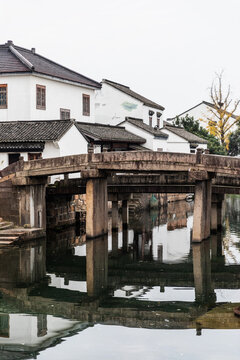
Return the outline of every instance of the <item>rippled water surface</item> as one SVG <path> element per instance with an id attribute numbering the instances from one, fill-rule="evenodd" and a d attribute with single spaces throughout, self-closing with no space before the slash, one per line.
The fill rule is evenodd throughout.
<path id="1" fill-rule="evenodd" d="M 121 225 L 120 214 L 118 232 L 111 230 L 111 217 L 109 218 L 109 236 L 86 242 L 84 231 L 80 233 L 78 228 L 69 228 L 57 233 L 52 232 L 48 234 L 48 238 L 24 244 L 20 247 L 0 248 L 0 360 L 31 359 L 49 360 L 102 359 L 150 359 L 195 359 L 213 360 L 218 359 L 239 359 L 238 347 L 240 334 L 240 319 L 235 316 L 233 310 L 240 305 L 240 197 L 228 197 L 225 203 L 225 213 L 222 230 L 200 244 L 191 243 L 191 232 L 193 221 L 193 204 L 183 201 L 168 204 L 168 208 L 131 215 L 127 229 Z"/>

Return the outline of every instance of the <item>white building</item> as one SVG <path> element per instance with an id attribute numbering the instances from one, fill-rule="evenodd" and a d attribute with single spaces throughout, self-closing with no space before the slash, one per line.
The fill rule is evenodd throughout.
<path id="1" fill-rule="evenodd" d="M 124 150 L 132 150 L 139 149 L 145 143 L 145 139 L 133 133 L 126 131 L 125 127 L 85 123 L 72 120 L 41 120 L 37 121 L 12 121 L 0 122 L 0 170 L 17 161 L 22 156 L 25 161 L 43 158 L 49 158 L 88 153 L 91 147 L 92 152 Z"/>
<path id="2" fill-rule="evenodd" d="M 189 132 L 183 128 L 182 127 L 174 126 L 164 121 L 164 125 L 161 129 L 162 132 L 168 135 L 167 143 L 167 147 L 166 151 L 172 152 L 189 153 L 195 153 L 197 148 L 207 149 L 207 144 L 208 144 L 207 140 L 204 139 L 194 134 Z"/>
<path id="3" fill-rule="evenodd" d="M 36 53 L 35 49 L 28 50 L 14 45 L 11 40 L 5 44 L 0 46 L 0 121 L 31 120 L 65 119 L 74 118 L 80 121 L 95 122 L 95 90 L 102 88 L 99 83 L 52 61 Z"/>
<path id="4" fill-rule="evenodd" d="M 170 123 L 164 122 L 162 129 L 152 127 L 144 123 L 142 119 L 131 118 L 127 117 L 120 125 L 124 126 L 128 131 L 133 133 L 147 140 L 142 146 L 155 151 L 179 152 L 182 153 L 195 153 L 197 148 L 207 149 L 207 141 L 187 131 L 183 127 L 172 126 Z"/>
<path id="5" fill-rule="evenodd" d="M 128 117 L 118 125 L 124 126 L 126 130 L 139 136 L 145 139 L 146 141 L 142 146 L 148 149 L 155 151 L 167 151 L 167 144 L 168 134 L 163 133 L 159 128 L 154 128 L 151 126 L 144 123 L 143 119 Z"/>
<path id="6" fill-rule="evenodd" d="M 168 118 L 167 121 L 173 123 L 178 118 L 183 118 L 187 116 L 192 117 L 200 122 L 200 126 L 201 126 L 206 129 L 208 125 L 208 121 L 207 118 L 211 119 L 213 121 L 217 119 L 214 115 L 215 114 L 217 115 L 216 107 L 213 104 L 206 101 L 202 101 L 202 102 L 183 112 L 179 114 L 172 118 Z M 237 116 L 233 115 L 230 118 L 230 122 L 232 122 L 236 121 Z M 235 125 L 234 125 L 231 130 L 232 131 L 236 130 L 237 126 Z M 230 114 L 227 111 L 226 114 Z"/>
<path id="7" fill-rule="evenodd" d="M 126 117 L 130 117 L 143 119 L 143 122 L 153 127 L 160 126 L 160 120 L 164 107 L 146 98 L 130 89 L 129 87 L 109 80 L 104 79 L 102 82 L 102 89 L 96 91 L 96 122 L 115 125 L 125 120 Z"/>

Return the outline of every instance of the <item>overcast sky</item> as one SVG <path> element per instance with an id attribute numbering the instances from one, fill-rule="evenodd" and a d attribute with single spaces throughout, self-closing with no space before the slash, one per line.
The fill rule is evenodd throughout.
<path id="1" fill-rule="evenodd" d="M 165 107 L 165 118 L 178 114 L 204 100 L 209 100 L 209 88 L 216 72 L 223 70 L 226 84 L 231 84 L 233 98 L 240 98 L 240 83 L 239 79 L 240 65 L 239 57 L 240 11 L 240 0 L 87 0 L 0 0 L 0 45 L 11 39 L 16 45 L 28 48 L 35 47 L 38 53 L 98 81 L 105 78 L 128 85 L 134 90 Z"/>

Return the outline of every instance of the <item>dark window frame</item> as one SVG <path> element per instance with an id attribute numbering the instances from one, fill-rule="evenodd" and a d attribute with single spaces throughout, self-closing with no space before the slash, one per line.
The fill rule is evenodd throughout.
<path id="1" fill-rule="evenodd" d="M 42 85 L 36 84 L 36 108 L 42 110 L 46 110 L 46 86 Z M 40 91 L 40 100 L 39 102 L 38 91 Z M 44 98 L 43 96 L 42 92 L 43 94 L 44 92 Z"/>
<path id="2" fill-rule="evenodd" d="M 28 161 L 36 160 L 41 159 L 42 159 L 42 153 L 40 152 L 28 152 Z"/>
<path id="3" fill-rule="evenodd" d="M 68 109 L 60 108 L 60 120 L 69 120 L 70 118 L 70 112 L 71 114 L 70 109 Z M 69 117 L 63 116 L 62 115 L 62 114 L 66 114 L 69 113 Z"/>
<path id="4" fill-rule="evenodd" d="M 90 116 L 90 95 L 84 94 L 82 96 L 82 114 L 85 116 Z M 87 100 L 87 104 L 86 102 Z"/>
<path id="5" fill-rule="evenodd" d="M 8 88 L 7 84 L 0 84 L 0 90 L 1 88 L 5 89 L 6 93 L 6 103 L 2 105 L 0 103 L 0 109 L 7 109 L 8 107 Z"/>

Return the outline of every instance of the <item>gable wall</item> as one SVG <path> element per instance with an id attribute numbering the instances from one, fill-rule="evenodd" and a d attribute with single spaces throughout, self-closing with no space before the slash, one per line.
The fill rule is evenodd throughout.
<path id="1" fill-rule="evenodd" d="M 142 118 L 143 114 L 143 104 L 139 101 L 105 83 L 102 84 L 102 89 L 96 91 L 96 106 L 95 110 L 96 116 L 96 122 L 105 124 L 116 125 L 125 120 L 125 116 L 133 117 Z"/>
<path id="2" fill-rule="evenodd" d="M 96 91 L 96 122 L 105 124 L 116 125 L 125 120 L 126 117 L 132 117 L 139 118 L 143 119 L 146 124 L 149 124 L 149 110 L 155 111 L 152 118 L 154 127 L 157 123 L 156 112 L 159 110 L 146 106 L 140 101 L 105 83 L 102 84 L 102 89 Z"/>
<path id="3" fill-rule="evenodd" d="M 75 155 L 80 154 L 84 154 L 88 153 L 88 143 L 82 135 L 75 126 L 72 126 L 69 130 L 58 142 L 60 151 L 60 156 Z"/>

